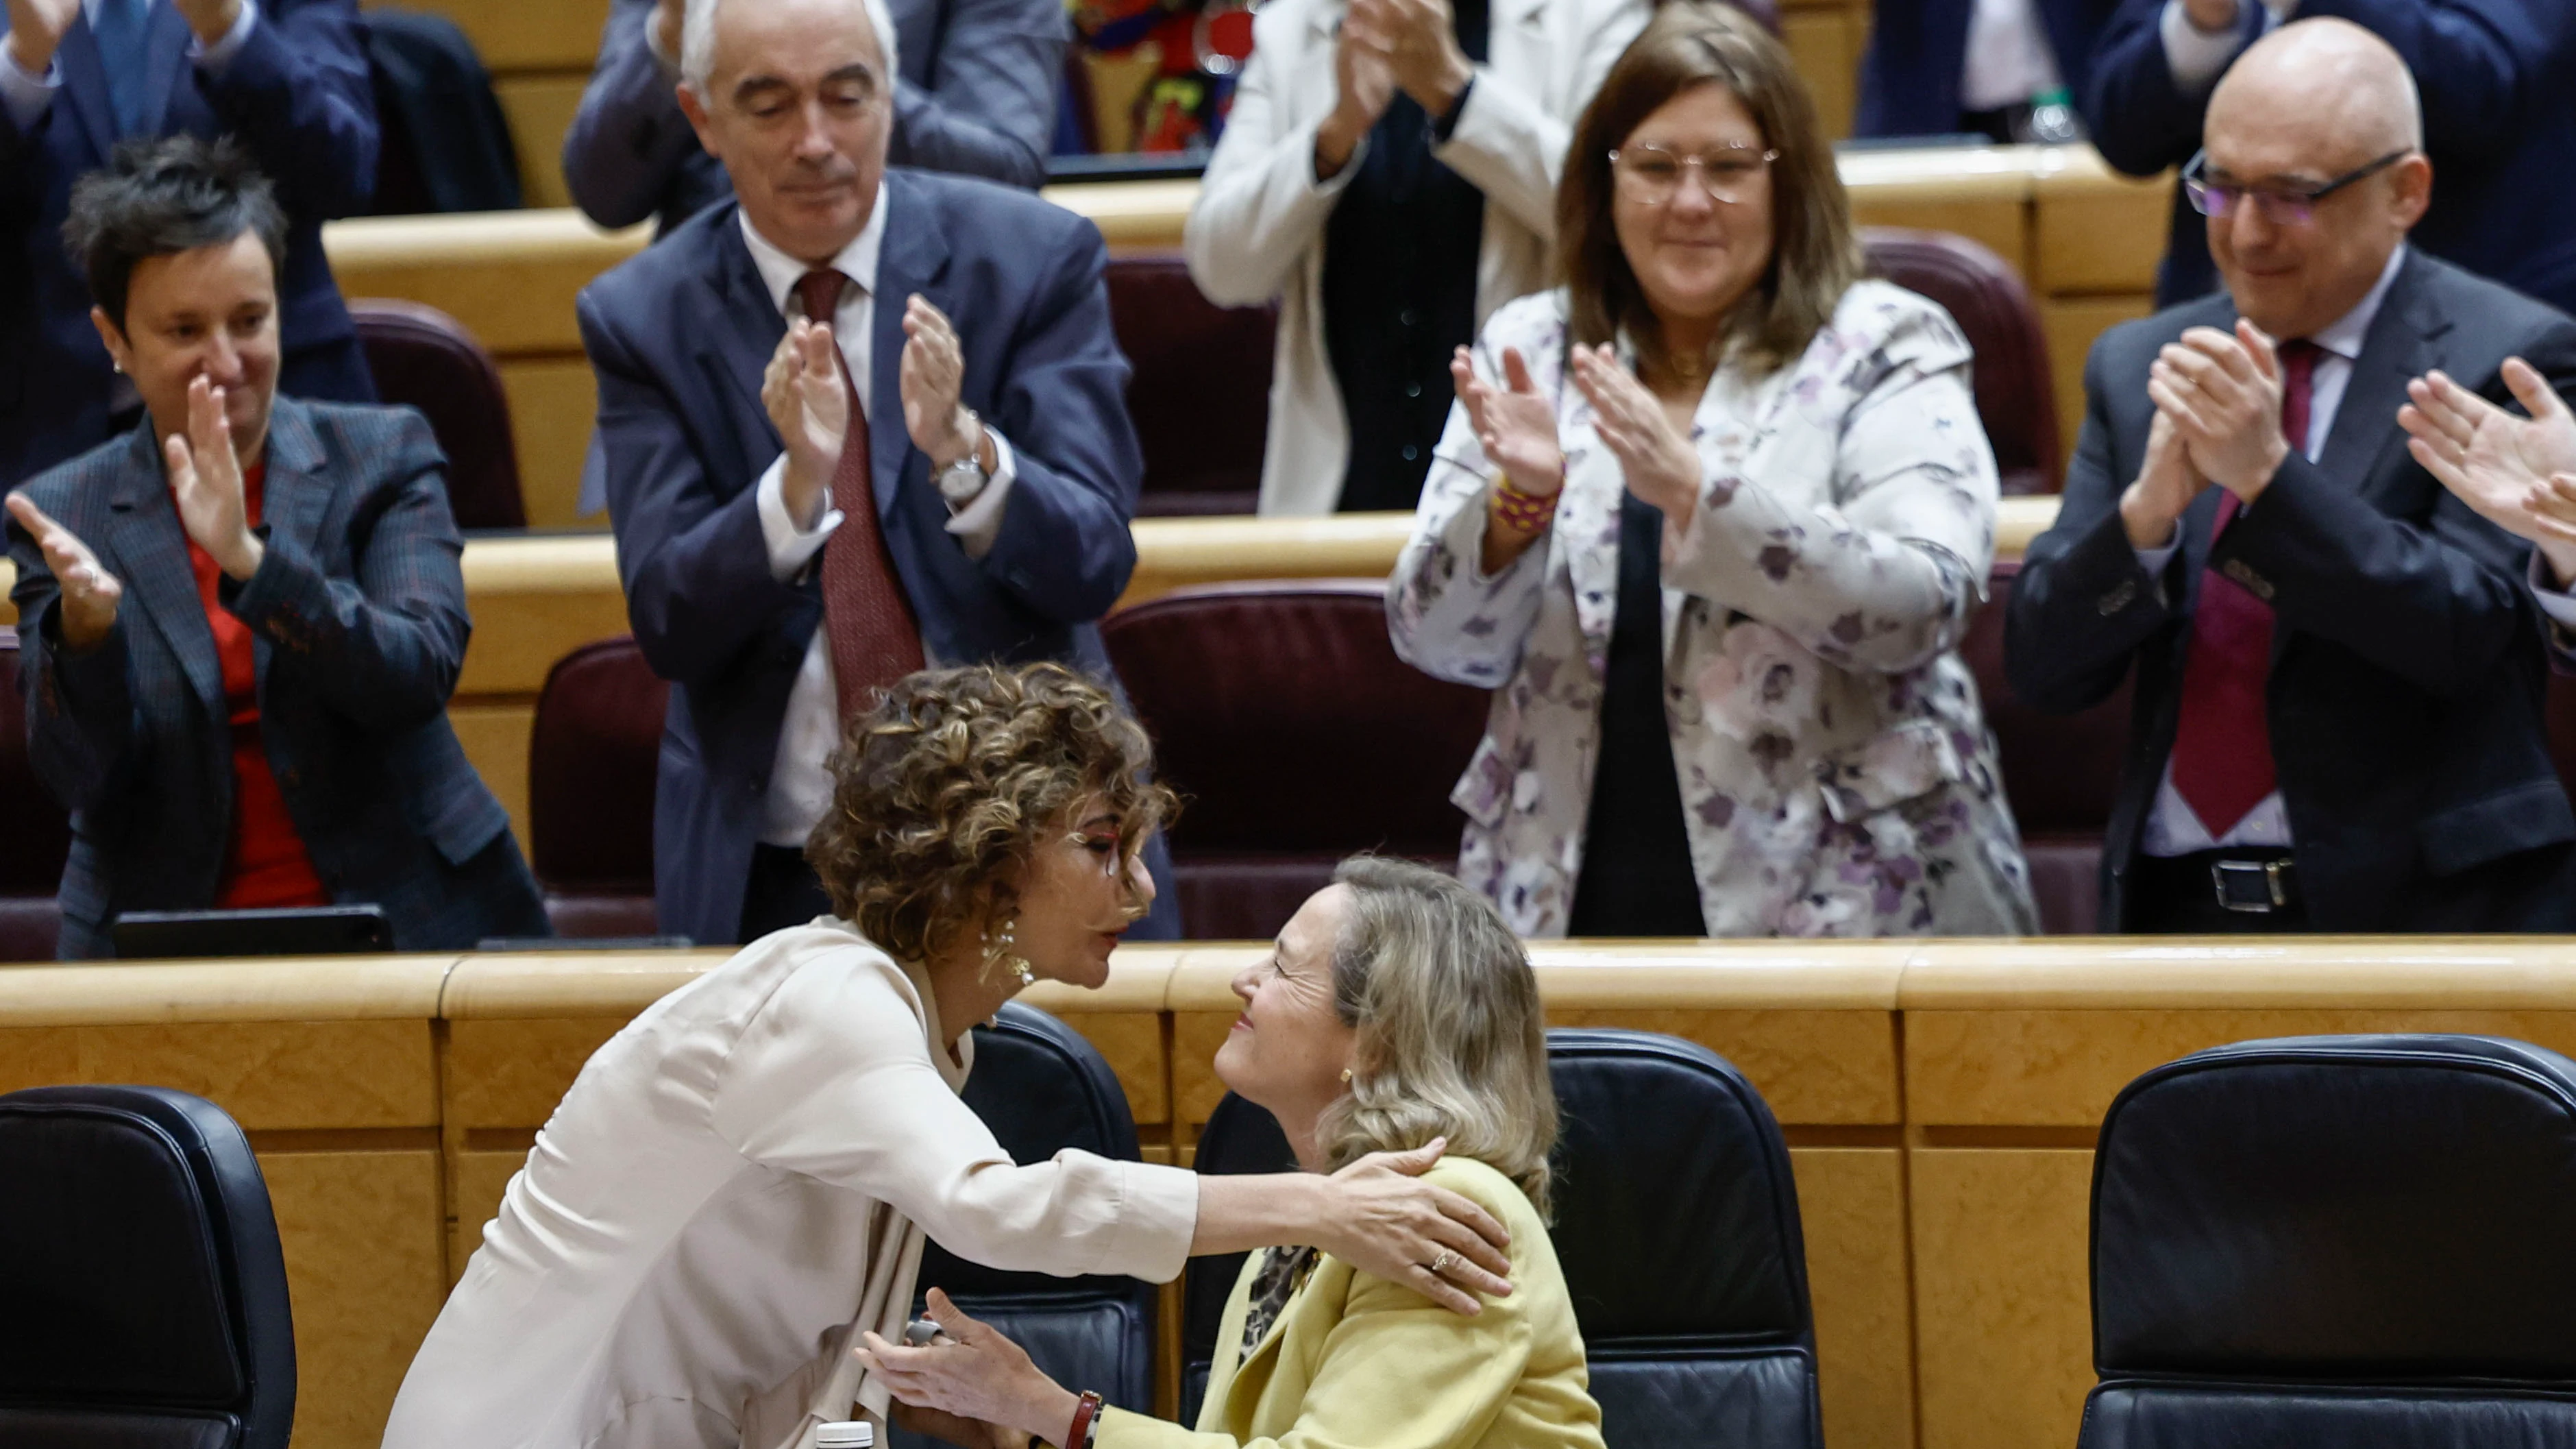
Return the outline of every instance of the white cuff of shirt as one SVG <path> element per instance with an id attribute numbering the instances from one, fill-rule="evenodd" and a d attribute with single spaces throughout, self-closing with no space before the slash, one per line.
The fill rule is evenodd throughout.
<path id="1" fill-rule="evenodd" d="M 2180 528 L 2177 524 L 2170 542 L 2160 547 L 2151 549 L 2135 548 L 2134 552 L 2141 567 L 2151 578 L 2161 579 L 2163 572 L 2181 546 Z"/>
<path id="2" fill-rule="evenodd" d="M 844 515 L 833 507 L 828 486 L 824 492 L 820 517 L 811 529 L 800 530 L 789 516 L 782 493 L 787 460 L 783 452 L 755 482 L 755 503 L 773 578 L 782 584 L 796 577 L 819 552 Z"/>
<path id="3" fill-rule="evenodd" d="M 946 531 L 958 538 L 969 559 L 980 560 L 991 550 L 997 540 L 1008 495 L 1016 476 L 1014 454 L 1005 437 L 988 426 L 985 431 L 995 444 L 996 466 L 982 490 L 962 506 L 952 505 Z"/>
<path id="4" fill-rule="evenodd" d="M 210 47 L 191 40 L 190 54 L 198 65 L 220 75 L 244 45 L 255 24 L 259 13 L 256 0 L 243 0 L 237 20 L 225 36 Z"/>
<path id="5" fill-rule="evenodd" d="M 2558 587 L 2547 561 L 2535 550 L 2529 562 L 2527 581 L 2538 605 L 2553 626 L 2553 645 L 2563 650 L 2571 648 L 2570 635 L 2576 635 L 2576 594 Z"/>
<path id="6" fill-rule="evenodd" d="M 2261 0 L 2239 0 L 2239 26 L 2216 35 L 2201 31 L 2191 20 L 2181 0 L 2167 0 L 2160 19 L 2160 38 L 2176 89 L 2187 96 L 2205 91 L 2240 50 L 2244 6 L 2256 4 Z"/>
<path id="7" fill-rule="evenodd" d="M 50 62 L 44 75 L 34 75 L 21 66 L 5 44 L 0 44 L 0 108 L 4 108 L 12 124 L 22 133 L 30 129 L 46 113 L 59 89 L 61 76 L 59 61 Z"/>

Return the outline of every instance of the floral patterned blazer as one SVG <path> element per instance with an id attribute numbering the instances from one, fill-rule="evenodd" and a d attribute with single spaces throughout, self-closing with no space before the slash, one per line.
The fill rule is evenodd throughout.
<path id="1" fill-rule="evenodd" d="M 1998 476 L 1969 392 L 1970 345 L 1939 306 L 1880 281 L 1855 284 L 1801 358 L 1762 379 L 1721 366 L 1698 408 L 1693 429 L 1705 481 L 1690 529 L 1666 542 L 1662 597 L 1667 714 L 1704 919 L 1712 935 L 1992 934 L 2036 929 L 2025 862 L 1971 674 L 1954 650 L 1979 602 L 1992 554 Z M 1493 472 L 1460 408 L 1454 408 L 1388 596 L 1396 651 L 1426 673 L 1494 690 L 1487 732 L 1451 799 L 1468 815 L 1460 869 L 1525 936 L 1564 935 L 1583 855 L 1617 585 L 1621 467 L 1593 434 L 1590 407 L 1566 375 L 1565 295 L 1527 296 L 1495 312 L 1479 343 L 1488 361 L 1517 347 L 1556 406 L 1568 474 L 1551 533 L 1495 576 L 1480 570 L 1485 491 Z"/>

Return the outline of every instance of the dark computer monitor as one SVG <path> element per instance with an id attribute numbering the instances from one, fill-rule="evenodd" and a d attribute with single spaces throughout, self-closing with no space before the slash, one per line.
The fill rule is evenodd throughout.
<path id="1" fill-rule="evenodd" d="M 304 908 L 119 913 L 111 927 L 111 943 L 118 959 L 147 959 L 384 953 L 394 949 L 389 923 L 380 905 L 363 904 Z"/>

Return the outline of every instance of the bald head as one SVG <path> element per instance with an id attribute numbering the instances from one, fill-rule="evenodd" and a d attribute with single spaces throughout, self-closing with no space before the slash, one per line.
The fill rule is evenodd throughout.
<path id="1" fill-rule="evenodd" d="M 2422 153 L 2420 109 L 2414 81 L 2397 53 L 2378 36 L 2345 20 L 2320 17 L 2285 25 L 2243 52 L 2213 93 L 2205 116 L 2203 172 L 2210 253 L 2240 313 L 2278 339 L 2307 338 L 2352 311 L 2370 291 L 2431 200 L 2432 166 Z"/>
<path id="2" fill-rule="evenodd" d="M 2339 18 L 2316 18 L 2285 25 L 2248 48 L 2228 70 L 2212 96 L 2207 112 L 2205 137 L 2242 127 L 2293 128 L 2312 135 L 2320 146 L 2357 154 L 2365 161 L 2392 151 L 2422 149 L 2421 107 L 2414 80 L 2395 48 L 2365 28 Z"/>

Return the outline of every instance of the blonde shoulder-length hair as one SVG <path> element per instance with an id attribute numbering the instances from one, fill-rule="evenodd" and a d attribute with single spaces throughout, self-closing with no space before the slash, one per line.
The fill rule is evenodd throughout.
<path id="1" fill-rule="evenodd" d="M 1538 987 L 1525 950 L 1488 899 L 1445 874 L 1411 862 L 1364 855 L 1343 861 L 1332 878 L 1350 889 L 1349 911 L 1331 961 L 1336 1012 L 1357 1033 L 1352 1087 L 1323 1113 L 1316 1132 L 1331 1171 L 1374 1151 L 1411 1149 L 1445 1136 L 1447 1153 L 1477 1159 L 1514 1181 L 1544 1216 L 1549 1206 L 1550 1156 L 1558 1130 Z"/>
<path id="2" fill-rule="evenodd" d="M 1844 187 L 1810 95 L 1785 47 L 1759 23 L 1722 0 L 1670 0 L 1620 56 L 1575 125 L 1556 201 L 1557 267 L 1568 292 L 1571 341 L 1581 346 L 1612 342 L 1625 329 L 1647 360 L 1667 364 L 1661 330 L 1618 240 L 1613 214 L 1614 180 L 1610 156 L 1649 116 L 1684 92 L 1706 84 L 1721 85 L 1745 105 L 1778 158 L 1771 164 L 1773 249 L 1769 268 L 1729 317 L 1720 345 L 1753 376 L 1764 376 L 1802 355 L 1864 270 Z"/>

